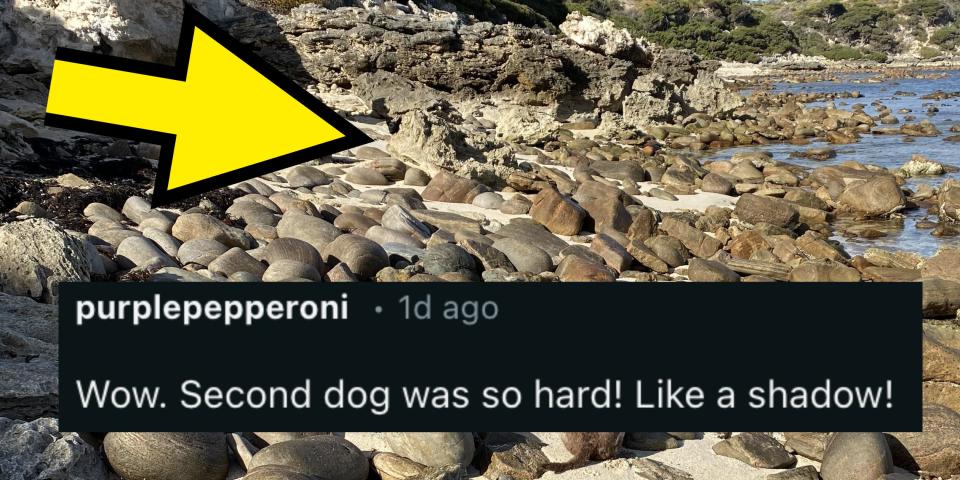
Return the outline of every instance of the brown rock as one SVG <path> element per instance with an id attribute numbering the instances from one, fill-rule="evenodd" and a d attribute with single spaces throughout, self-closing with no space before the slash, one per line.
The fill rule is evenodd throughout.
<path id="1" fill-rule="evenodd" d="M 593 261 L 579 255 L 569 255 L 562 260 L 558 266 L 556 272 L 562 282 L 612 282 L 616 280 L 617 276 L 615 272 L 610 268 L 602 264 Z"/>
<path id="2" fill-rule="evenodd" d="M 914 472 L 920 471 L 930 476 L 949 478 L 953 475 L 960 475 L 960 414 L 940 405 L 925 405 L 923 411 L 923 432 L 889 433 L 888 440 L 893 456 L 894 464 Z"/>
<path id="3" fill-rule="evenodd" d="M 738 274 L 722 263 L 717 261 L 695 258 L 690 260 L 687 275 L 690 280 L 694 282 L 740 282 L 740 277 Z"/>
<path id="4" fill-rule="evenodd" d="M 893 472 L 893 465 L 891 453 L 883 434 L 874 432 L 837 432 L 832 435 L 826 445 L 823 461 L 821 467 L 821 477 L 825 480 L 875 480 L 885 474 Z"/>
<path id="5" fill-rule="evenodd" d="M 780 227 L 791 229 L 795 227 L 799 219 L 799 213 L 795 207 L 788 202 L 779 199 L 747 193 L 741 196 L 737 202 L 734 213 L 740 220 L 752 224 L 766 223 Z"/>
<path id="6" fill-rule="evenodd" d="M 490 191 L 490 188 L 472 180 L 460 177 L 445 171 L 441 171 L 434 176 L 421 194 L 424 200 L 445 202 L 452 203 L 471 203 L 478 194 Z"/>
<path id="7" fill-rule="evenodd" d="M 849 185 L 840 196 L 838 202 L 842 208 L 869 217 L 882 216 L 902 209 L 906 204 L 906 200 L 894 177 L 890 175 L 880 175 L 866 181 Z"/>
<path id="8" fill-rule="evenodd" d="M 795 268 L 789 275 L 789 281 L 794 282 L 857 282 L 861 280 L 860 274 L 857 270 L 838 263 L 822 262 L 807 262 Z"/>
<path id="9" fill-rule="evenodd" d="M 586 216 L 586 211 L 570 199 L 564 196 L 553 187 L 542 190 L 534 198 L 530 213 L 533 219 L 543 225 L 553 233 L 561 235 L 575 235 L 580 232 Z"/>
<path id="10" fill-rule="evenodd" d="M 680 240 L 689 251 L 694 255 L 701 258 L 709 258 L 714 254 L 723 246 L 720 241 L 707 235 L 686 223 L 673 217 L 665 217 L 660 225 L 660 229 L 669 235 Z"/>
<path id="11" fill-rule="evenodd" d="M 722 441 L 714 445 L 713 450 L 716 454 L 736 459 L 742 462 L 757 468 L 789 468 L 796 464 L 796 457 L 786 451 L 782 445 L 774 439 L 766 434 L 755 432 L 744 432 Z"/>

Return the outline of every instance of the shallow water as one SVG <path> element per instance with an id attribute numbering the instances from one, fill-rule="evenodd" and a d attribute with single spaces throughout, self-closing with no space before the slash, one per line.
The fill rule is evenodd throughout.
<path id="1" fill-rule="evenodd" d="M 828 142 L 818 141 L 803 146 L 784 144 L 733 148 L 713 152 L 704 157 L 704 161 L 729 159 L 736 152 L 761 150 L 769 152 L 778 160 L 810 168 L 839 164 L 849 160 L 891 168 L 898 168 L 908 161 L 913 154 L 922 154 L 939 163 L 960 167 L 960 143 L 945 142 L 944 137 L 957 134 L 949 132 L 951 126 L 960 122 L 960 98 L 941 100 L 922 100 L 922 96 L 940 90 L 947 92 L 960 91 L 960 71 L 940 72 L 947 76 L 940 79 L 898 79 L 875 83 L 852 83 L 871 77 L 865 74 L 854 74 L 843 76 L 841 81 L 802 83 L 777 83 L 773 92 L 822 93 L 858 91 L 864 96 L 854 99 L 839 99 L 835 102 L 839 108 L 850 109 L 853 104 L 864 104 L 866 113 L 877 115 L 876 109 L 870 104 L 878 100 L 891 109 L 901 123 L 916 123 L 924 119 L 934 123 L 942 133 L 937 137 L 913 137 L 914 142 L 905 142 L 903 135 L 862 135 L 859 143 L 847 145 L 836 145 L 837 157 L 826 161 L 816 161 L 799 158 L 790 158 L 790 154 L 817 146 L 828 146 Z M 907 211 L 902 227 L 895 222 L 885 222 L 876 229 L 886 232 L 887 236 L 874 239 L 858 237 L 848 238 L 838 234 L 835 238 L 842 243 L 850 254 L 858 254 L 870 247 L 912 251 L 927 256 L 933 255 L 941 245 L 960 246 L 960 237 L 940 238 L 930 235 L 931 230 L 916 229 L 914 224 L 928 216 L 924 208 Z M 936 185 L 951 177 L 960 178 L 960 174 L 955 173 L 941 176 L 909 179 L 908 186 L 924 183 Z M 936 106 L 940 111 L 930 117 L 926 113 L 928 106 Z M 896 92 L 913 92 L 915 96 L 895 95 Z M 905 115 L 914 115 L 916 120 L 904 122 Z M 912 113 L 898 113 L 903 108 L 911 109 Z M 810 103 L 808 107 L 823 106 L 823 103 Z M 897 127 L 900 125 L 879 125 L 883 127 Z M 936 223 L 936 215 L 928 217 Z M 841 232 L 842 226 L 838 224 L 836 230 Z"/>

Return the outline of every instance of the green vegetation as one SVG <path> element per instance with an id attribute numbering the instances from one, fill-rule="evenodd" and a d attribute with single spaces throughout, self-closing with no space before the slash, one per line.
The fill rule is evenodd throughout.
<path id="1" fill-rule="evenodd" d="M 921 44 L 921 56 L 928 58 L 960 50 L 960 0 L 767 0 L 760 2 L 741 0 L 446 0 L 460 11 L 485 21 L 510 22 L 553 29 L 563 22 L 569 12 L 575 11 L 613 21 L 616 25 L 662 46 L 693 50 L 705 58 L 755 62 L 766 56 L 794 53 L 817 55 L 836 60 L 870 60 L 886 62 L 888 55 L 901 52 L 903 40 L 896 35 L 902 31 Z M 275 11 L 284 11 L 312 0 L 252 0 L 262 2 Z"/>

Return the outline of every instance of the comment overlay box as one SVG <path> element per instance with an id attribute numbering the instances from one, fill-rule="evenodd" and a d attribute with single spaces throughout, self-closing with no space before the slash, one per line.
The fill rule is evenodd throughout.
<path id="1" fill-rule="evenodd" d="M 921 427 L 921 284 L 703 284 L 681 283 L 550 284 L 368 283 L 336 284 L 286 283 L 138 284 L 78 283 L 60 285 L 60 418 L 63 431 L 839 431 L 918 431 Z"/>

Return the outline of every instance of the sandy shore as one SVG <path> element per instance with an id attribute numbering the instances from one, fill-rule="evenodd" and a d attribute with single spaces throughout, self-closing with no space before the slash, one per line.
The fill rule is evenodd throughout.
<path id="1" fill-rule="evenodd" d="M 713 445 L 721 441 L 715 434 L 706 433 L 702 439 L 684 441 L 682 447 L 658 452 L 651 452 L 624 450 L 624 457 L 648 458 L 682 470 L 690 474 L 697 480 L 763 480 L 766 475 L 783 471 L 777 470 L 758 469 L 733 459 L 716 455 L 712 450 Z M 626 459 L 621 458 L 599 463 L 594 463 L 583 468 L 572 470 L 559 474 L 548 472 L 542 478 L 546 480 L 554 479 L 559 480 L 636 480 L 640 479 Z M 517 432 L 533 437 L 547 444 L 542 450 L 551 461 L 563 461 L 571 456 L 562 446 L 559 434 L 554 432 Z M 362 433 L 348 432 L 345 437 L 363 450 L 390 451 L 380 433 Z M 887 480 L 916 480 L 918 477 L 898 468 L 895 474 L 887 477 Z M 799 456 L 797 466 L 814 465 L 819 469 L 819 463 Z M 487 479 L 474 470 L 471 478 Z"/>

